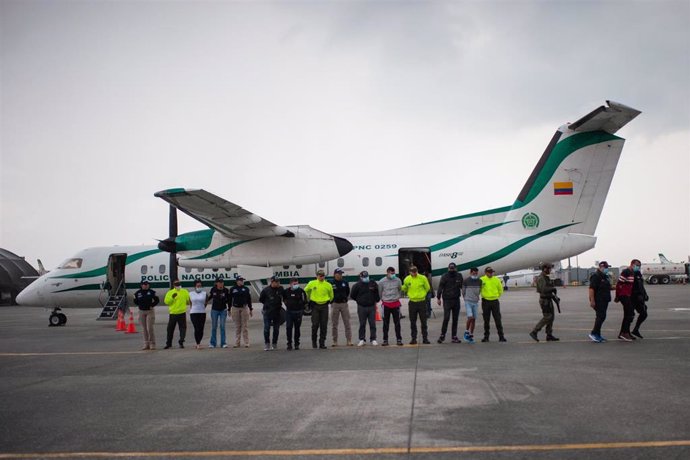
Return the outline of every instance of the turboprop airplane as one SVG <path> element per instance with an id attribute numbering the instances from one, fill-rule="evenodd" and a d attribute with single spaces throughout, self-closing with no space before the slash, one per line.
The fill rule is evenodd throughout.
<path id="1" fill-rule="evenodd" d="M 464 273 L 474 266 L 482 269 L 490 264 L 500 274 L 538 265 L 541 261 L 562 260 L 593 248 L 596 242 L 595 231 L 625 140 L 614 134 L 642 112 L 608 100 L 607 103 L 576 121 L 559 127 L 512 205 L 385 231 L 329 235 L 307 226 L 278 226 L 206 191 L 180 188 L 161 191 L 154 194 L 171 205 L 170 237 L 155 246 L 94 248 L 83 250 L 27 287 L 16 299 L 20 305 L 97 307 L 104 287 L 123 286 L 131 294 L 143 278 L 149 280 L 154 288 L 167 288 L 179 265 L 183 269 L 180 278 L 189 287 L 197 277 L 210 285 L 218 275 L 230 280 L 253 269 L 253 280 L 265 279 L 272 274 L 286 281 L 295 276 L 304 282 L 312 278 L 319 268 L 331 273 L 337 267 L 343 269 L 348 280 L 356 280 L 360 271 L 367 270 L 373 279 L 380 279 L 388 266 L 396 267 L 400 276 L 405 276 L 412 264 L 431 275 L 435 285 L 451 261 Z M 175 209 L 182 211 L 209 227 L 203 230 L 177 235 Z"/>

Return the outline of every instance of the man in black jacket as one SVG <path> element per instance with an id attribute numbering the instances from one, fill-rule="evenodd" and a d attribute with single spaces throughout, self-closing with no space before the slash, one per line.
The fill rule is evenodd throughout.
<path id="1" fill-rule="evenodd" d="M 283 289 L 277 277 L 273 276 L 270 281 L 270 285 L 263 289 L 258 300 L 263 304 L 264 336 L 265 345 L 264 350 L 267 351 L 276 349 L 279 335 L 280 319 L 282 307 Z M 270 330 L 271 325 L 273 327 L 272 342 L 269 342 Z"/>
<path id="2" fill-rule="evenodd" d="M 143 331 L 144 343 L 142 350 L 156 350 L 154 331 L 155 317 L 154 307 L 159 304 L 159 299 L 156 295 L 155 291 L 149 288 L 149 284 L 147 280 L 142 280 L 141 285 L 141 289 L 135 292 L 134 297 L 134 302 L 139 308 L 139 319 Z"/>
<path id="3" fill-rule="evenodd" d="M 290 281 L 290 288 L 283 290 L 283 300 L 287 308 L 286 315 L 287 350 L 293 350 L 293 327 L 294 329 L 294 350 L 299 350 L 300 344 L 301 331 L 300 331 L 304 309 L 307 303 L 307 297 L 305 292 L 299 285 L 298 279 L 293 277 Z"/>
<path id="4" fill-rule="evenodd" d="M 211 316 L 212 323 L 211 330 L 211 336 L 209 348 L 215 348 L 217 345 L 217 330 L 220 326 L 221 348 L 227 348 L 225 324 L 226 322 L 228 310 L 230 306 L 230 294 L 227 288 L 224 287 L 224 282 L 222 278 L 217 278 L 214 285 L 210 290 L 205 304 L 212 303 Z"/>
<path id="5" fill-rule="evenodd" d="M 358 346 L 365 346 L 366 322 L 369 322 L 371 345 L 377 346 L 376 335 L 376 325 L 375 320 L 376 304 L 379 300 L 379 294 L 377 282 L 369 279 L 369 275 L 367 271 L 360 272 L 360 280 L 351 289 L 350 297 L 357 302 L 359 323 L 359 341 Z"/>
<path id="6" fill-rule="evenodd" d="M 460 297 L 462 292 L 463 280 L 462 274 L 457 271 L 456 263 L 452 262 L 448 265 L 448 271 L 441 278 L 437 293 L 437 301 L 438 305 L 443 305 L 444 313 L 441 334 L 437 343 L 443 343 L 446 335 L 450 318 L 452 312 L 452 326 L 451 330 L 453 343 L 462 343 L 457 335 L 460 309 Z"/>
<path id="7" fill-rule="evenodd" d="M 631 268 L 633 272 L 634 279 L 631 299 L 634 310 L 639 314 L 634 328 L 630 335 L 642 339 L 643 337 L 640 332 L 639 329 L 641 325 L 646 319 L 648 315 L 646 302 L 649 298 L 645 289 L 643 276 L 641 270 L 641 261 L 637 259 L 633 259 L 631 263 Z"/>
<path id="8" fill-rule="evenodd" d="M 230 302 L 231 306 L 230 311 L 231 317 L 235 324 L 235 341 L 234 348 L 239 348 L 242 336 L 245 343 L 245 348 L 249 348 L 248 321 L 253 312 L 250 289 L 244 285 L 245 278 L 239 276 L 236 281 L 236 286 L 230 289 Z"/>

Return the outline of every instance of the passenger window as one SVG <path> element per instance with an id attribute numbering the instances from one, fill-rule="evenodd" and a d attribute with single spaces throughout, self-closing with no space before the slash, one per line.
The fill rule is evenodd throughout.
<path id="1" fill-rule="evenodd" d="M 364 257 L 363 259 L 362 257 L 362 263 L 363 267 L 368 267 L 369 263 L 369 259 L 368 257 Z"/>
<path id="2" fill-rule="evenodd" d="M 282 266 L 284 270 L 285 270 L 289 269 L 289 265 L 284 265 Z"/>
<path id="3" fill-rule="evenodd" d="M 219 269 L 217 268 L 213 268 L 212 271 L 214 272 L 218 272 Z"/>
<path id="4" fill-rule="evenodd" d="M 302 265 L 296 265 L 296 269 L 301 269 L 302 267 Z"/>
<path id="5" fill-rule="evenodd" d="M 382 258 L 380 257 L 376 257 L 375 261 L 375 265 L 377 266 L 381 266 L 382 264 Z"/>
<path id="6" fill-rule="evenodd" d="M 148 268 L 147 266 L 143 265 L 141 267 L 141 274 L 143 275 L 147 274 Z"/>
<path id="7" fill-rule="evenodd" d="M 339 258 L 337 261 L 337 267 L 341 268 L 344 267 L 344 260 L 343 258 Z"/>
<path id="8" fill-rule="evenodd" d="M 166 266 L 163 264 L 162 263 L 159 267 L 159 272 L 160 274 L 164 274 L 166 270 Z"/>
<path id="9" fill-rule="evenodd" d="M 198 273 L 202 273 L 204 270 L 204 268 L 198 268 L 197 271 Z"/>
<path id="10" fill-rule="evenodd" d="M 185 271 L 186 273 L 190 273 L 192 272 L 192 268 L 188 267 L 185 267 Z"/>
<path id="11" fill-rule="evenodd" d="M 73 259 L 68 259 L 63 262 L 58 268 L 61 269 L 76 269 L 81 268 L 83 260 L 84 259 L 78 258 L 71 258 Z"/>

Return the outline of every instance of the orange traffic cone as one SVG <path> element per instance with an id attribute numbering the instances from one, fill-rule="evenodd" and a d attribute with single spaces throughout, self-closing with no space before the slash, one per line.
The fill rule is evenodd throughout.
<path id="1" fill-rule="evenodd" d="M 380 311 L 378 306 L 375 306 L 376 311 L 375 312 L 375 321 L 382 321 L 382 319 Z"/>
<path id="2" fill-rule="evenodd" d="M 130 313 L 129 324 L 125 333 L 129 334 L 132 333 L 137 333 L 135 327 L 133 315 L 133 313 L 130 309 Z"/>
<path id="3" fill-rule="evenodd" d="M 116 331 L 126 331 L 126 327 L 124 319 L 122 310 L 118 310 L 118 316 L 116 324 Z"/>

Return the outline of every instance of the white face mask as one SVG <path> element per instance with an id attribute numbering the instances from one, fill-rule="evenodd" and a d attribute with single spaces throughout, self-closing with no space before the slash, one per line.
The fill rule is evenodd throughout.
<path id="1" fill-rule="evenodd" d="M 201 287 L 197 287 L 196 289 L 195 287 L 195 291 L 198 293 L 201 293 L 202 292 L 202 288 Z"/>

